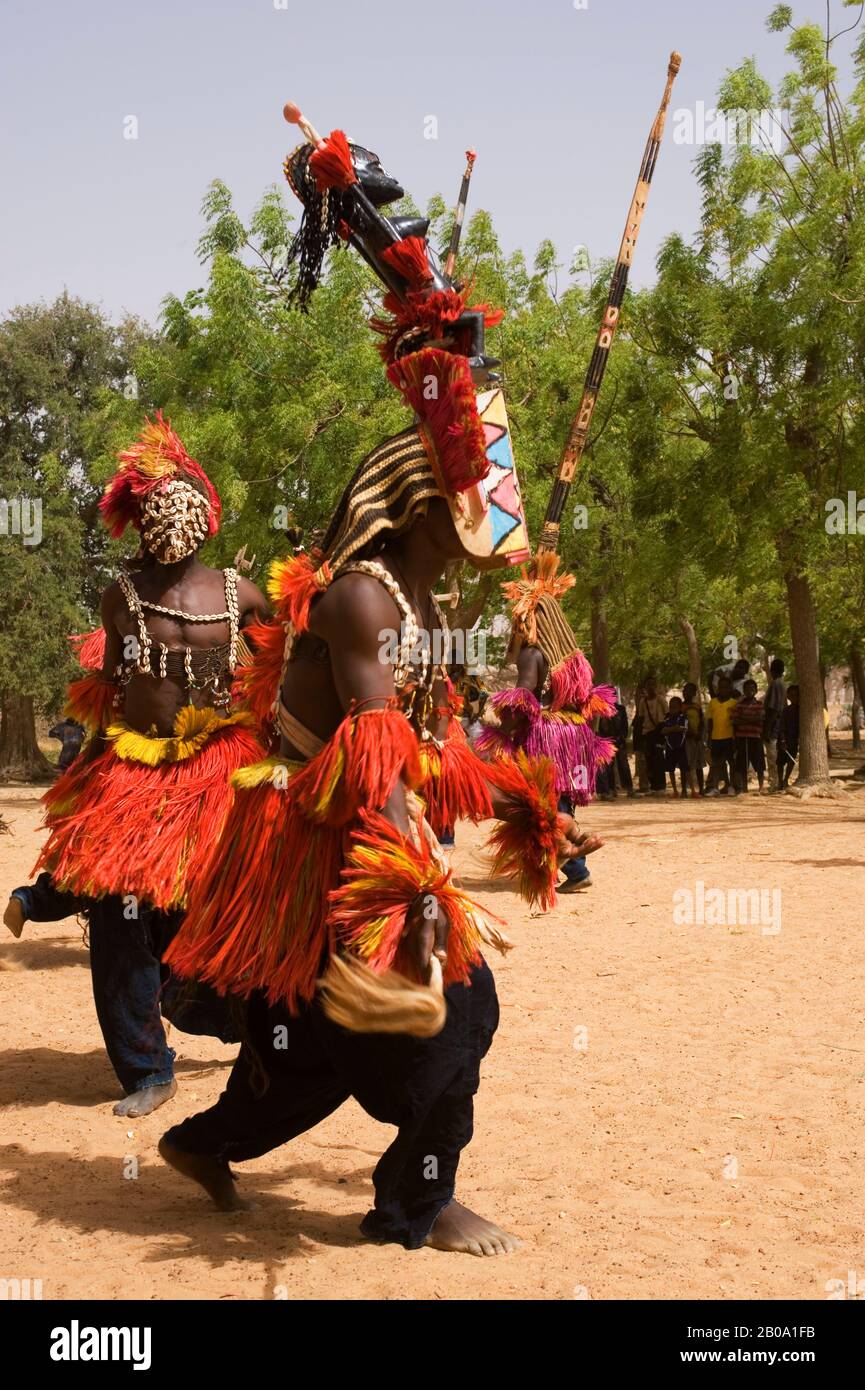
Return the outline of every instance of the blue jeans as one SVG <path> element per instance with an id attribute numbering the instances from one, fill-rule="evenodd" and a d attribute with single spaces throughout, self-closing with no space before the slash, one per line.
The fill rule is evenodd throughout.
<path id="1" fill-rule="evenodd" d="M 137 917 L 125 917 L 124 898 L 110 896 L 88 903 L 91 976 L 97 1015 L 109 1058 L 122 1085 L 127 1094 L 173 1081 L 174 1050 L 168 1046 L 160 1012 L 162 981 L 161 954 L 171 937 L 175 917 L 139 903 Z"/>
<path id="2" fill-rule="evenodd" d="M 581 883 L 590 877 L 590 873 L 587 867 L 585 856 L 578 856 L 567 861 L 560 866 L 562 872 L 569 882 Z M 573 816 L 573 803 L 569 797 L 563 794 L 559 798 L 557 810 L 561 813 Z"/>

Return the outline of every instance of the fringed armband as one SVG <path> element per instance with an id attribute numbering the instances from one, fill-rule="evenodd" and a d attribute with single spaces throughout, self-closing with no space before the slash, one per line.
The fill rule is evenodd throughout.
<path id="1" fill-rule="evenodd" d="M 103 731 L 113 718 L 119 687 L 115 682 L 103 680 L 100 675 L 93 673 L 73 682 L 68 687 L 66 704 L 64 710 L 65 715 L 84 725 L 90 733 Z"/>
<path id="2" fill-rule="evenodd" d="M 421 745 L 420 757 L 423 779 L 419 792 L 425 801 L 427 818 L 436 835 L 441 835 L 462 818 L 477 822 L 494 815 L 488 785 L 487 766 L 469 746 L 459 721 L 451 718 L 447 736 L 443 746 L 429 740 Z"/>
<path id="3" fill-rule="evenodd" d="M 474 744 L 478 755 L 514 757 L 525 744 L 527 731 L 540 717 L 542 707 L 533 692 L 519 687 L 511 687 L 495 693 L 489 699 L 489 705 L 500 717 L 503 713 L 513 715 L 516 721 L 508 731 L 500 726 L 485 725 Z"/>
<path id="4" fill-rule="evenodd" d="M 487 845 L 493 852 L 492 874 L 513 879 L 520 895 L 532 905 L 536 904 L 545 910 L 554 904 L 559 836 L 555 775 L 552 763 L 546 759 L 531 761 L 520 752 L 514 760 L 500 759 L 487 765 L 486 772 L 489 781 L 511 800 L 513 808 L 508 820 L 499 822 L 488 838 Z"/>
<path id="5" fill-rule="evenodd" d="M 317 565 L 314 555 L 302 554 L 272 563 L 269 574 L 267 588 L 278 621 L 291 624 L 295 631 L 302 632 L 308 627 L 311 604 L 315 597 L 328 588 L 333 576 L 327 562 Z"/>
<path id="6" fill-rule="evenodd" d="M 105 628 L 101 626 L 91 632 L 71 635 L 68 639 L 76 659 L 82 670 L 94 672 L 101 671 L 103 665 L 106 640 Z"/>
<path id="7" fill-rule="evenodd" d="M 417 735 L 405 716 L 396 709 L 390 707 L 358 713 L 350 712 L 324 747 L 292 781 L 293 800 L 303 814 L 313 821 L 340 827 L 354 819 L 362 810 L 377 811 L 385 804 L 401 776 L 410 788 L 419 787 L 421 780 Z"/>
<path id="8" fill-rule="evenodd" d="M 604 718 L 609 718 L 615 715 L 615 689 L 609 685 L 597 685 L 592 688 L 584 704 L 582 711 L 586 719 L 590 721 L 597 717 Z"/>
<path id="9" fill-rule="evenodd" d="M 539 716 L 542 708 L 536 696 L 532 691 L 519 687 L 510 687 L 494 693 L 490 698 L 490 703 L 496 712 L 507 711 L 513 714 L 522 716 L 529 720 L 533 720 Z"/>
<path id="10" fill-rule="evenodd" d="M 550 671 L 551 709 L 557 711 L 565 707 L 574 708 L 585 714 L 584 706 L 591 692 L 594 678 L 591 666 L 583 653 L 577 650 Z"/>

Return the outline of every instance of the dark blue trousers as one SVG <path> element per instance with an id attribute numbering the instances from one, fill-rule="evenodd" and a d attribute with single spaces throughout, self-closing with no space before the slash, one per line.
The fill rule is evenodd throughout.
<path id="1" fill-rule="evenodd" d="M 263 1155 L 316 1125 L 352 1096 L 375 1120 L 397 1126 L 397 1135 L 374 1170 L 375 1205 L 361 1224 L 364 1234 L 412 1249 L 422 1247 L 440 1211 L 453 1199 L 459 1157 L 473 1133 L 473 1098 L 479 1084 L 479 1069 L 498 1024 L 499 1010 L 492 972 L 485 963 L 473 970 L 470 986 L 455 985 L 446 989 L 447 1019 L 441 1034 L 425 1040 L 398 1035 L 352 1033 L 329 1021 L 316 999 L 293 1018 L 282 1006 L 269 1007 L 263 995 L 253 995 L 248 1008 L 247 1036 L 224 1091 L 215 1105 L 167 1131 L 166 1142 L 185 1152 L 212 1156 L 227 1164 Z"/>

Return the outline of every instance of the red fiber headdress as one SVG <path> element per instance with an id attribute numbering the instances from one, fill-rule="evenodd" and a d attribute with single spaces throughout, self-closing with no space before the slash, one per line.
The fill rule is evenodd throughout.
<path id="1" fill-rule="evenodd" d="M 199 463 L 189 456 L 181 440 L 164 418 L 161 411 L 157 411 L 153 420 L 147 417 L 139 440 L 118 455 L 122 465 L 107 485 L 99 506 L 104 521 L 114 539 L 119 538 L 129 524 L 140 530 L 142 502 L 151 492 L 163 488 L 171 480 L 185 480 L 198 487 L 209 501 L 208 533 L 211 537 L 218 531 L 221 512 L 221 503 L 215 488 Z"/>

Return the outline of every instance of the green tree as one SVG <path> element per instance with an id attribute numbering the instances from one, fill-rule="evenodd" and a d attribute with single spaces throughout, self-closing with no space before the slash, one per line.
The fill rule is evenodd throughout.
<path id="1" fill-rule="evenodd" d="M 31 305 L 14 310 L 0 326 L 0 701 L 3 713 L 0 734 L 0 779 L 30 780 L 48 775 L 51 768 L 38 749 L 35 727 L 36 711 L 56 709 L 66 679 L 74 668 L 67 639 L 93 610 L 106 577 L 107 537 L 96 523 L 99 492 L 90 475 L 90 459 L 100 448 L 106 398 L 121 395 L 129 378 L 131 354 L 144 337 L 144 329 L 132 320 L 113 327 L 99 310 L 63 294 L 53 305 Z"/>
<path id="2" fill-rule="evenodd" d="M 671 237 L 659 257 L 659 282 L 647 299 L 638 330 L 668 380 L 666 393 L 677 431 L 696 444 L 705 488 L 692 517 L 713 530 L 718 554 L 740 576 L 745 555 L 752 575 L 755 557 L 771 554 L 785 591 L 796 671 L 802 697 L 799 783 L 824 785 L 828 778 L 816 595 L 827 558 L 826 501 L 844 488 L 865 486 L 862 416 L 865 266 L 861 173 L 865 143 L 865 43 L 860 41 L 853 55 L 856 84 L 846 103 L 839 95 L 832 53 L 841 36 L 809 24 L 793 27 L 789 6 L 778 6 L 768 21 L 772 31 L 790 30 L 787 47 L 796 64 L 775 95 L 749 59 L 727 77 L 718 103 L 726 113 L 787 110 L 778 124 L 783 140 L 773 147 L 768 121 L 757 124 L 758 143 L 706 146 L 696 164 L 705 199 L 700 233 L 693 247 Z M 829 562 L 842 559 L 839 544 Z"/>

